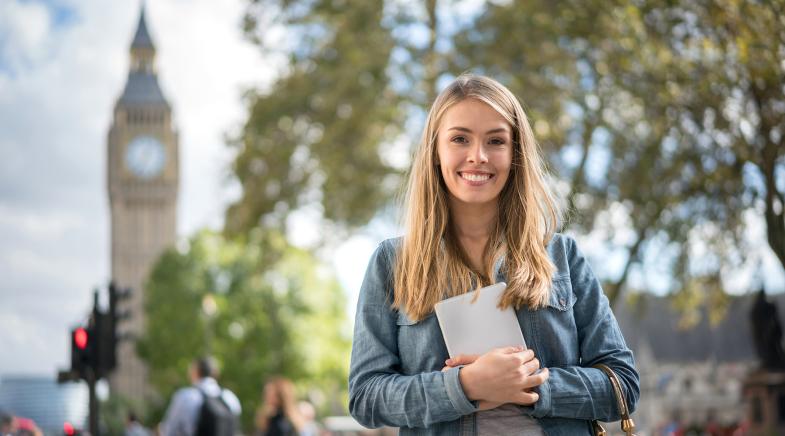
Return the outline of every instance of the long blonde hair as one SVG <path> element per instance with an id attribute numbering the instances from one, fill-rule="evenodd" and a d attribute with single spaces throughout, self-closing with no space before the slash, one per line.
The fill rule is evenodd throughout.
<path id="1" fill-rule="evenodd" d="M 551 279 L 555 268 L 545 248 L 560 224 L 561 214 L 554 197 L 545 180 L 546 172 L 527 117 L 519 101 L 507 88 L 490 78 L 465 73 L 457 78 L 438 95 L 428 114 L 424 130 L 410 172 L 404 207 L 405 233 L 397 253 L 394 277 L 394 307 L 405 312 L 412 320 L 420 320 L 432 312 L 435 304 L 444 298 L 465 293 L 474 286 L 487 286 L 494 281 L 494 263 L 503 257 L 508 286 L 501 300 L 501 307 L 543 307 L 548 301 Z M 437 132 L 445 112 L 455 104 L 470 98 L 486 103 L 506 119 L 513 131 L 513 156 L 509 179 L 500 194 L 496 224 L 492 228 L 483 256 L 483 271 L 477 271 L 470 268 L 465 252 L 455 234 L 448 207 L 449 193 L 437 165 Z"/>
<path id="2" fill-rule="evenodd" d="M 274 376 L 265 385 L 265 390 L 271 390 L 275 399 L 273 403 L 269 402 L 267 392 L 264 393 L 264 400 L 262 405 L 257 411 L 255 417 L 256 428 L 263 434 L 268 430 L 271 419 L 278 413 L 282 412 L 298 433 L 302 430 L 305 424 L 305 419 L 299 411 L 296 401 L 296 396 L 294 384 L 288 379 L 280 376 Z"/>

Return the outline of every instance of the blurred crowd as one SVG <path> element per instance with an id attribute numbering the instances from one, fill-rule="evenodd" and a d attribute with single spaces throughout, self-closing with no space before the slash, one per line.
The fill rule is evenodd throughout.
<path id="1" fill-rule="evenodd" d="M 0 436 L 44 436 L 41 431 L 32 420 L 25 418 L 13 416 L 12 414 L 6 412 L 0 411 Z"/>
<path id="2" fill-rule="evenodd" d="M 658 425 L 653 434 L 659 436 L 744 436 L 749 434 L 749 425 L 746 421 L 729 423 L 722 423 L 717 420 L 710 417 L 703 423 L 694 422 L 686 423 L 677 416 L 668 421 Z"/>

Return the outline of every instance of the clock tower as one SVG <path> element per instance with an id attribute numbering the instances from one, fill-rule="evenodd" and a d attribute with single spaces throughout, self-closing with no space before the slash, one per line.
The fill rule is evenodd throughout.
<path id="1" fill-rule="evenodd" d="M 155 63 L 156 51 L 146 25 L 143 5 L 139 21 L 130 49 L 130 69 L 125 87 L 114 108 L 112 123 L 108 136 L 107 176 L 111 218 L 111 276 L 120 288 L 130 287 L 134 291 L 121 310 L 130 310 L 131 318 L 123 322 L 132 339 L 119 343 L 117 359 L 118 366 L 110 381 L 112 391 L 138 401 L 144 400 L 148 393 L 147 370 L 135 352 L 135 339 L 141 335 L 144 322 L 145 283 L 154 263 L 164 250 L 174 245 L 176 238 L 176 210 L 179 176 L 177 132 L 172 124 L 172 111 L 158 84 Z"/>

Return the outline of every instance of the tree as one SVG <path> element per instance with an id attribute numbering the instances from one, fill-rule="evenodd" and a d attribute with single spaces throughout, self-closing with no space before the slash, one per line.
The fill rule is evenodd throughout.
<path id="1" fill-rule="evenodd" d="M 288 246 L 281 236 L 267 232 L 263 244 L 260 232 L 254 232 L 245 240 L 230 241 L 215 233 L 203 231 L 192 238 L 187 249 L 167 251 L 154 267 L 146 287 L 146 327 L 138 346 L 139 354 L 149 365 L 151 383 L 164 398 L 170 398 L 175 389 L 188 384 L 187 367 L 196 356 L 207 354 L 214 355 L 221 365 L 221 382 L 237 394 L 244 407 L 243 421 L 247 429 L 252 424 L 254 411 L 259 404 L 264 380 L 272 375 L 283 375 L 296 381 L 299 386 L 323 394 L 313 399 L 327 398 L 333 401 L 315 406 L 343 410 L 342 396 L 348 375 L 349 334 L 345 313 L 345 298 L 335 279 L 308 252 Z M 275 246 L 277 260 L 271 264 L 265 264 L 265 251 L 272 251 L 268 244 Z"/>
<path id="2" fill-rule="evenodd" d="M 236 171 L 247 194 L 228 217 L 239 228 L 252 228 L 283 199 L 282 211 L 303 205 L 278 196 L 261 202 L 258 193 L 269 181 L 250 177 L 242 166 L 254 159 L 265 163 L 259 167 L 303 168 L 271 152 L 249 150 L 254 138 L 275 136 L 258 126 L 278 125 L 276 95 L 305 94 L 318 101 L 325 88 L 315 85 L 322 76 L 335 79 L 331 86 L 349 91 L 353 111 L 372 114 L 377 107 L 363 99 L 356 87 L 336 85 L 355 80 L 367 69 L 380 73 L 385 86 L 375 90 L 394 117 L 353 119 L 352 126 L 364 133 L 375 119 L 377 128 L 392 135 L 363 139 L 362 149 L 384 150 L 386 138 L 405 134 L 400 125 L 418 127 L 440 81 L 468 70 L 485 73 L 508 85 L 527 105 L 536 132 L 559 177 L 556 183 L 564 196 L 571 217 L 564 226 L 577 233 L 603 233 L 608 246 L 625 258 L 621 267 L 602 271 L 606 291 L 613 304 L 618 302 L 631 276 L 655 252 L 669 261 L 663 267 L 671 289 L 710 295 L 709 300 L 722 301 L 724 278 L 747 260 L 744 235 L 746 211 L 754 210 L 766 218 L 770 245 L 782 262 L 785 240 L 782 130 L 777 121 L 782 115 L 783 2 L 720 1 L 577 1 L 487 2 L 471 15 L 460 16 L 460 2 L 432 0 L 414 5 L 389 0 L 369 2 L 352 13 L 342 1 L 291 2 L 259 0 L 250 2 L 247 31 L 252 35 L 260 34 L 259 18 L 270 9 L 279 12 L 278 22 L 299 35 L 320 35 L 295 44 L 288 74 L 267 93 L 252 96 L 252 108 L 270 108 L 263 118 L 249 117 L 241 153 Z M 315 196 L 326 214 L 337 207 L 344 216 L 329 216 L 334 222 L 362 225 L 394 190 L 375 188 L 373 201 L 350 203 L 331 200 L 330 187 L 323 183 Z M 363 185 L 378 179 L 393 184 L 396 171 L 372 152 L 351 163 L 353 176 Z M 341 41 L 356 41 L 362 48 L 368 39 L 385 42 L 366 59 L 342 56 L 339 67 L 322 59 L 323 53 L 353 52 Z M 313 113 L 305 99 L 286 108 L 288 120 Z M 346 129 L 322 117 L 320 134 L 337 139 Z M 315 175 L 344 171 L 347 167 L 320 160 Z M 289 148 L 314 148 L 313 142 L 294 139 Z M 287 81 L 298 76 L 302 64 L 308 67 L 309 80 Z M 361 21 L 360 11 L 374 10 Z M 382 164 L 381 168 L 362 164 L 366 161 Z M 255 210 L 248 215 L 236 214 L 241 210 Z"/>
<path id="3" fill-rule="evenodd" d="M 401 130 L 401 114 L 398 98 L 386 70 L 393 46 L 390 30 L 382 25 L 383 1 L 350 2 L 329 1 L 299 2 L 259 0 L 251 2 L 251 10 L 263 16 L 278 10 L 277 17 L 296 42 L 290 47 L 287 71 L 268 92 L 250 92 L 247 97 L 249 116 L 242 134 L 233 143 L 239 152 L 232 170 L 244 188 L 242 198 L 227 210 L 226 229 L 232 235 L 263 225 L 279 228 L 285 227 L 287 213 L 304 205 L 317 205 L 326 220 L 353 226 L 364 225 L 388 199 L 397 186 L 394 169 L 382 160 L 383 148 L 390 145 Z M 247 19 L 249 35 L 260 31 L 254 14 L 249 13 Z"/>
<path id="4" fill-rule="evenodd" d="M 622 227 L 607 226 L 608 242 L 627 251 L 627 259 L 619 276 L 606 282 L 606 294 L 616 303 L 632 269 L 653 245 L 667 246 L 672 263 L 670 269 L 673 290 L 721 295 L 723 288 L 722 274 L 744 262 L 743 214 L 765 196 L 770 245 L 777 255 L 785 249 L 783 236 L 782 193 L 776 189 L 776 172 L 782 172 L 784 147 L 775 120 L 775 108 L 783 106 L 781 64 L 783 48 L 783 26 L 777 22 L 782 2 L 763 4 L 749 2 L 645 1 L 638 8 L 627 2 L 561 2 L 516 2 L 490 6 L 456 42 L 458 70 L 473 64 L 503 79 L 532 106 L 536 125 L 544 120 L 575 119 L 555 138 L 546 120 L 538 131 L 551 153 L 553 163 L 569 178 L 568 204 L 572 212 L 589 219 L 575 223 L 583 232 L 600 229 L 617 214 L 626 219 Z M 585 167 L 592 153 L 606 156 L 591 178 Z M 751 183 L 745 175 L 750 166 L 759 168 L 765 183 Z M 580 150 L 576 166 L 564 161 L 576 148 Z M 629 237 L 617 238 L 618 231 L 628 228 Z"/>

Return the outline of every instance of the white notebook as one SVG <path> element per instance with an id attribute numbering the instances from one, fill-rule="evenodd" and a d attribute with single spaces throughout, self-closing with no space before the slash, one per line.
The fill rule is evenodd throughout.
<path id="1" fill-rule="evenodd" d="M 435 310 L 449 354 L 451 358 L 463 354 L 481 355 L 495 348 L 510 346 L 526 346 L 514 309 L 511 307 L 505 310 L 500 310 L 497 306 L 501 296 L 506 288 L 506 283 L 502 282 L 458 296 L 443 300 L 435 305 Z"/>

